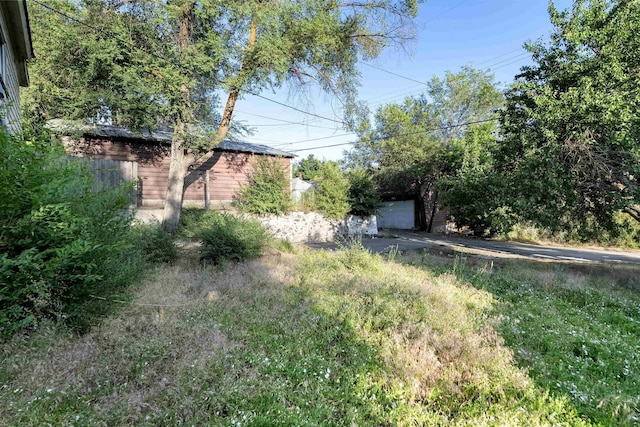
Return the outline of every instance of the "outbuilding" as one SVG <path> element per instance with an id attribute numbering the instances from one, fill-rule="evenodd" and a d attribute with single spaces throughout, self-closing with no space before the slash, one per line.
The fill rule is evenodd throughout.
<path id="1" fill-rule="evenodd" d="M 134 132 L 125 128 L 110 126 L 88 125 L 70 127 L 54 121 L 48 126 L 61 135 L 67 152 L 70 156 L 90 158 L 94 160 L 93 168 L 101 169 L 108 169 L 120 175 L 122 181 L 137 181 L 137 195 L 135 204 L 140 207 L 163 208 L 166 197 L 170 160 L 171 132 Z M 266 146 L 237 141 L 224 141 L 214 149 L 213 156 L 203 164 L 189 171 L 185 179 L 184 206 L 206 207 L 217 207 L 227 205 L 231 203 L 241 185 L 247 183 L 252 171 L 252 166 L 256 158 L 266 156 L 280 163 L 286 176 L 290 181 L 293 154 Z M 112 185 L 115 181 L 110 177 L 109 181 Z"/>

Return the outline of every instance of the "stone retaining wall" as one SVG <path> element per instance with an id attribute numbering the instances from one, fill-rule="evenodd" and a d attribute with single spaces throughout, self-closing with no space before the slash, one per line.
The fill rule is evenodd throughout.
<path id="1" fill-rule="evenodd" d="M 378 234 L 376 216 L 367 217 L 349 216 L 341 220 L 331 220 L 316 212 L 293 212 L 282 216 L 259 216 L 245 215 L 260 221 L 277 239 L 288 239 L 291 243 L 314 242 L 329 242 L 339 240 L 348 236 L 355 236 L 359 235 L 374 236 Z M 137 209 L 136 218 L 145 223 L 160 222 L 162 217 L 162 210 Z"/>
<path id="2" fill-rule="evenodd" d="M 377 235 L 377 229 L 375 216 L 368 218 L 349 216 L 342 220 L 331 220 L 316 212 L 295 212 L 281 216 L 266 216 L 257 218 L 276 238 L 288 240 L 293 243 L 308 242 L 328 242 L 338 240 L 347 236 L 360 235 Z"/>

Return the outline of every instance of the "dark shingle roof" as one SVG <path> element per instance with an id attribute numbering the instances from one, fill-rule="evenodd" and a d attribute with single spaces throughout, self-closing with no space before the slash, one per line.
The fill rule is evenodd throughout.
<path id="1" fill-rule="evenodd" d="M 157 131 L 141 130 L 135 132 L 126 128 L 113 126 L 103 125 L 78 124 L 60 120 L 50 120 L 47 124 L 48 128 L 56 132 L 67 134 L 81 133 L 82 135 L 106 138 L 112 138 L 124 140 L 134 140 L 149 143 L 159 142 L 160 143 L 170 143 L 172 138 L 172 131 Z M 214 150 L 241 152 L 293 158 L 295 155 L 272 147 L 245 142 L 225 140 L 217 146 Z"/>
<path id="2" fill-rule="evenodd" d="M 292 158 L 296 155 L 274 148 L 263 145 L 255 144 L 244 142 L 230 141 L 226 140 L 219 144 L 219 145 L 215 150 L 234 151 L 252 153 Z"/>

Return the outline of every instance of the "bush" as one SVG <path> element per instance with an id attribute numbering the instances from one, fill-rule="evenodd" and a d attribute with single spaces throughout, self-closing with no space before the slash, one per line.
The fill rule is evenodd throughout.
<path id="1" fill-rule="evenodd" d="M 165 232 L 159 225 L 137 224 L 132 229 L 132 235 L 135 240 L 135 245 L 142 253 L 146 261 L 153 264 L 168 263 L 175 261 L 179 256 L 178 248 L 175 244 L 173 236 L 169 233 Z"/>
<path id="2" fill-rule="evenodd" d="M 41 318 L 62 319 L 81 330 L 87 328 L 92 317 L 107 312 L 109 296 L 119 292 L 136 277 L 146 264 L 144 256 L 136 246 L 130 230 L 131 217 L 126 215 L 128 188 L 114 188 L 93 192 L 93 173 L 78 162 L 66 157 L 60 143 L 44 137 L 30 141 L 23 141 L 0 132 L 0 250 L 0 282 L 4 285 L 0 289 L 0 335 L 5 338 L 18 331 L 33 325 Z"/>
<path id="3" fill-rule="evenodd" d="M 239 217 L 229 214 L 212 212 L 207 214 L 208 228 L 202 228 L 200 237 L 203 245 L 201 252 L 201 259 L 211 261 L 215 264 L 223 264 L 230 261 L 244 261 L 259 256 L 263 248 L 270 239 L 270 235 L 258 221 Z"/>
<path id="4" fill-rule="evenodd" d="M 365 216 L 375 215 L 376 211 L 381 207 L 382 203 L 376 194 L 375 187 L 372 176 L 363 169 L 358 169 L 348 173 L 349 184 L 348 199 L 350 207 L 349 213 L 354 215 Z"/>
<path id="5" fill-rule="evenodd" d="M 290 193 L 290 184 L 287 178 L 287 173 L 278 159 L 273 159 L 266 157 L 258 157 L 253 166 L 253 172 L 250 177 L 247 185 L 242 186 L 238 192 L 236 199 L 236 205 L 244 212 L 261 215 L 268 214 L 283 215 L 290 209 L 292 203 Z"/>
<path id="6" fill-rule="evenodd" d="M 349 181 L 345 178 L 336 162 L 329 161 L 321 164 L 316 177 L 318 181 L 315 197 L 315 203 L 318 210 L 329 218 L 336 219 L 342 218 L 348 213 L 350 208 L 348 198 Z"/>

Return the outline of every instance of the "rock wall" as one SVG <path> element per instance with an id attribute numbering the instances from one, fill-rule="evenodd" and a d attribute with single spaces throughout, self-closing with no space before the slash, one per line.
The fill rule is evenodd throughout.
<path id="1" fill-rule="evenodd" d="M 378 234 L 376 216 L 367 217 L 349 216 L 342 220 L 330 220 L 316 212 L 294 212 L 281 216 L 256 216 L 244 214 L 245 216 L 257 219 L 278 239 L 287 239 L 292 243 L 315 242 L 328 242 L 335 241 L 348 236 L 374 236 Z M 162 210 L 138 209 L 135 217 L 143 223 L 160 222 L 162 217 Z"/>
<path id="2" fill-rule="evenodd" d="M 256 218 L 277 238 L 286 239 L 293 243 L 308 242 L 328 242 L 338 240 L 347 236 L 356 235 L 368 235 L 372 236 L 377 234 L 377 229 L 375 216 L 363 219 L 362 217 L 349 216 L 342 220 L 331 220 L 316 212 L 293 212 L 289 214 L 281 216 L 265 216 Z"/>

